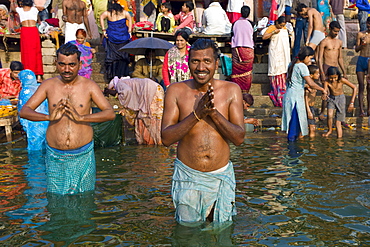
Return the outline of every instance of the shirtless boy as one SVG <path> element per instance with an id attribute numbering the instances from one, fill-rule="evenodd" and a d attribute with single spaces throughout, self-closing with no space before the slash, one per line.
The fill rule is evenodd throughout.
<path id="1" fill-rule="evenodd" d="M 308 29 L 306 45 L 309 46 L 315 50 L 316 48 L 325 37 L 324 30 L 325 32 L 321 14 L 314 8 L 310 8 L 305 5 L 305 4 L 302 3 L 297 6 L 296 11 L 304 18 L 308 18 Z"/>
<path id="2" fill-rule="evenodd" d="M 47 191 L 62 194 L 73 194 L 86 191 L 93 190 L 95 185 L 95 160 L 93 148 L 93 131 L 90 122 L 101 122 L 113 120 L 115 116 L 113 109 L 102 93 L 98 85 L 93 81 L 78 75 L 78 71 L 81 66 L 79 49 L 74 45 L 69 43 L 61 46 L 57 53 L 56 65 L 59 76 L 45 80 L 40 86 L 35 93 L 23 107 L 20 112 L 20 117 L 33 121 L 50 121 L 46 135 L 47 144 L 46 157 Z M 35 109 L 46 99 L 48 100 L 49 108 L 49 115 L 36 112 Z M 90 114 L 92 101 L 102 110 L 98 113 Z"/>
<path id="3" fill-rule="evenodd" d="M 340 72 L 337 67 L 329 67 L 327 71 L 327 79 L 324 83 L 325 90 L 329 90 L 330 93 L 327 106 L 328 108 L 328 116 L 327 120 L 328 126 L 328 132 L 322 136 L 327 137 L 332 133 L 332 129 L 334 114 L 334 110 L 336 110 L 336 125 L 337 137 L 340 138 L 342 137 L 342 122 L 346 122 L 345 121 L 346 110 L 345 112 L 346 101 L 343 89 L 343 85 L 346 85 L 352 88 L 353 91 L 351 100 L 347 110 L 349 112 L 353 111 L 354 107 L 354 101 L 357 93 L 357 89 L 355 85 L 350 82 L 346 79 L 342 77 Z"/>
<path id="4" fill-rule="evenodd" d="M 230 82 L 214 79 L 213 77 L 219 63 L 218 54 L 218 49 L 213 41 L 208 39 L 198 39 L 191 47 L 189 53 L 189 69 L 194 79 L 171 84 L 167 89 L 162 124 L 162 141 L 165 147 L 177 142 L 177 157 L 174 163 L 174 171 L 172 183 L 172 196 L 176 211 L 176 221 L 181 222 L 193 223 L 208 220 L 218 222 L 231 221 L 235 211 L 235 178 L 232 164 L 229 160 L 230 154 L 229 141 L 238 146 L 244 141 L 243 102 L 241 90 L 237 84 Z"/>
<path id="5" fill-rule="evenodd" d="M 368 93 L 367 100 L 367 113 L 364 112 L 364 91 L 365 87 L 364 82 L 365 73 L 368 73 L 368 63 L 370 55 L 370 17 L 368 17 L 366 24 L 368 30 L 359 32 L 357 36 L 355 51 L 360 52 L 356 66 L 356 73 L 359 86 L 358 98 L 359 102 L 360 117 L 366 116 L 370 116 L 370 98 L 369 94 L 370 90 L 370 81 L 368 81 L 366 85 L 367 95 Z"/>
<path id="6" fill-rule="evenodd" d="M 314 107 L 317 90 L 312 88 L 307 85 L 307 87 L 305 87 L 305 102 L 307 114 L 307 118 L 309 129 L 309 137 L 315 137 L 316 126 L 315 115 L 315 109 Z M 310 78 L 316 83 L 318 82 L 320 78 L 319 67 L 315 65 L 309 65 L 308 67 L 310 75 Z"/>
<path id="7" fill-rule="evenodd" d="M 62 7 L 63 5 L 63 14 L 62 18 L 65 23 L 65 43 L 76 39 L 75 33 L 79 29 L 85 29 L 87 32 L 87 39 L 91 39 L 92 37 L 88 20 L 88 14 L 87 10 L 86 5 L 82 0 L 63 0 Z"/>

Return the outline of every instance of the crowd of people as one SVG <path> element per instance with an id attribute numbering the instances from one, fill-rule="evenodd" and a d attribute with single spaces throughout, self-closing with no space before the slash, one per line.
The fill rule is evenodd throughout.
<path id="1" fill-rule="evenodd" d="M 94 51 L 85 40 L 93 37 L 87 19 L 88 4 L 80 0 L 61 0 L 66 42 L 56 51 L 56 68 L 59 75 L 37 84 L 37 76 L 42 74 L 38 67 L 32 67 L 27 59 L 32 56 L 34 66 L 39 56 L 39 38 L 34 31 L 36 27 L 37 15 L 45 16 L 45 2 L 36 6 L 29 0 L 21 0 L 15 9 L 21 18 L 21 42 L 30 42 L 35 48 L 20 62 L 12 62 L 9 69 L 0 70 L 0 92 L 3 99 L 21 97 L 19 106 L 21 122 L 27 132 L 40 128 L 44 143 L 28 133 L 29 149 L 45 148 L 47 187 L 48 193 L 73 194 L 94 190 L 96 172 L 92 123 L 110 121 L 116 117 L 112 107 L 104 95 L 116 95 L 124 108 L 123 114 L 135 125 L 136 136 L 139 144 L 161 144 L 169 146 L 177 142 L 177 148 L 171 192 L 177 221 L 188 226 L 206 221 L 218 223 L 229 222 L 236 213 L 235 196 L 235 177 L 228 144 L 242 145 L 245 134 L 245 123 L 258 124 L 257 119 L 245 119 L 242 111 L 253 105 L 253 97 L 249 93 L 251 87 L 254 55 L 254 25 L 249 19 L 251 8 L 245 5 L 240 7 L 240 12 L 230 7 L 231 12 L 225 13 L 218 1 L 213 0 L 203 12 L 204 34 L 218 34 L 232 32 L 232 73 L 230 81 L 215 79 L 215 74 L 219 67 L 220 50 L 212 39 L 198 39 L 189 47 L 189 35 L 199 27 L 193 13 L 194 5 L 190 2 L 185 2 L 179 15 L 172 15 L 170 3 L 162 3 L 156 24 L 158 30 L 175 34 L 175 45 L 164 55 L 164 62 L 157 58 L 156 50 L 146 49 L 144 58 L 138 60 L 131 75 L 127 67 L 129 62 L 128 55 L 119 50 L 132 39 L 132 16 L 127 8 L 117 1 L 106 4 L 107 9 L 96 1 L 92 2 L 97 13 L 107 55 L 105 62 L 110 85 L 103 92 L 95 82 L 91 80 L 91 61 Z M 288 142 L 295 142 L 299 136 L 315 135 L 315 112 L 313 108 L 317 91 L 321 91 L 323 107 L 328 109 L 328 131 L 324 136 L 329 136 L 333 132 L 334 112 L 337 136 L 342 137 L 342 123 L 345 119 L 346 104 L 343 86 L 351 87 L 353 94 L 346 110 L 353 111 L 358 88 L 347 79 L 342 56 L 343 40 L 337 37 L 345 27 L 338 21 L 328 21 L 328 16 L 320 13 L 330 6 L 327 0 L 316 4 L 321 8 L 308 7 L 305 3 L 298 4 L 295 31 L 290 26 L 292 1 L 281 1 L 276 6 L 280 14 L 272 24 L 263 30 L 262 39 L 270 40 L 269 49 L 268 74 L 272 89 L 269 94 L 275 106 L 283 107 L 282 130 L 288 132 Z M 358 33 L 355 51 L 360 52 L 356 70 L 359 84 L 359 104 L 361 116 L 369 115 L 370 111 L 364 112 L 362 104 L 365 80 L 370 90 L 370 78 L 364 78 L 369 66 L 370 48 L 370 17 L 365 22 L 367 28 Z M 93 102 L 101 111 L 90 112 Z M 364 16 L 359 13 L 360 27 Z M 174 21 L 180 21 L 179 26 L 173 26 Z M 21 45 L 21 54 L 27 46 Z M 153 11 L 145 9 L 149 16 Z M 338 9 L 338 0 L 333 7 Z"/>

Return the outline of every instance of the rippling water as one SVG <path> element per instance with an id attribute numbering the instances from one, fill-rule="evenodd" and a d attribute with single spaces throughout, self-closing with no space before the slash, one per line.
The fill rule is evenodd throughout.
<path id="1" fill-rule="evenodd" d="M 208 225 L 190 228 L 177 225 L 173 218 L 174 214 L 170 193 L 172 162 L 175 156 L 175 147 L 123 146 L 96 150 L 97 166 L 97 179 L 95 192 L 72 196 L 59 196 L 47 194 L 45 190 L 45 171 L 42 153 L 27 153 L 24 140 L 17 142 L 11 146 L 0 146 L 0 246 L 7 246 L 244 246 L 370 246 L 370 155 L 369 135 L 364 132 L 351 131 L 352 136 L 346 136 L 343 140 L 317 138 L 313 140 L 306 139 L 288 146 L 285 136 L 269 132 L 248 134 L 243 145 L 239 147 L 232 146 L 232 160 L 234 164 L 237 182 L 237 200 L 238 214 L 234 219 L 234 223 L 215 230 Z"/>

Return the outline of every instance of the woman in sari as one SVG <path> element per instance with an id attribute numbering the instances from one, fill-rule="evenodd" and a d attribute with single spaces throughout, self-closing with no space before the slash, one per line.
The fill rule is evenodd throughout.
<path id="1" fill-rule="evenodd" d="M 91 78 L 92 70 L 91 66 L 93 57 L 94 49 L 91 48 L 88 42 L 85 42 L 86 38 L 86 31 L 83 29 L 78 29 L 76 32 L 76 38 L 78 39 L 68 42 L 76 46 L 81 53 L 80 60 L 82 65 L 80 70 L 78 71 L 78 75 L 85 77 L 89 79 Z"/>
<path id="2" fill-rule="evenodd" d="M 269 26 L 263 35 L 262 40 L 270 39 L 270 42 L 268 50 L 268 74 L 271 87 L 272 91 L 268 94 L 273 102 L 274 106 L 278 107 L 282 107 L 283 96 L 285 92 L 286 88 L 286 77 L 287 69 L 289 65 L 290 61 L 290 51 L 289 34 L 287 29 L 285 25 L 286 21 L 284 16 L 280 16 L 275 22 L 275 24 Z"/>
<path id="3" fill-rule="evenodd" d="M 243 93 L 248 93 L 250 89 L 252 81 L 252 74 L 254 55 L 253 26 L 248 17 L 250 13 L 250 8 L 247 6 L 243 6 L 241 9 L 241 13 L 242 17 L 234 23 L 233 30 L 233 36 L 231 41 L 232 53 L 232 71 L 231 80 L 239 85 Z"/>
<path id="4" fill-rule="evenodd" d="M 171 83 L 187 80 L 190 79 L 190 71 L 188 67 L 189 51 L 190 46 L 188 45 L 189 37 L 188 33 L 183 30 L 178 30 L 175 34 L 176 39 L 175 46 L 170 49 L 165 55 L 162 69 L 162 73 L 164 84 L 167 88 Z"/>
<path id="5" fill-rule="evenodd" d="M 129 62 L 129 54 L 119 50 L 131 40 L 132 19 L 129 13 L 123 9 L 123 7 L 117 3 L 113 3 L 108 5 L 108 10 L 103 13 L 100 17 L 100 24 L 101 24 L 104 36 L 103 45 L 105 49 L 106 53 L 105 63 L 107 79 L 110 81 L 115 76 L 121 77 L 129 75 L 129 70 L 128 66 Z M 105 28 L 104 19 L 108 19 L 108 26 L 106 30 Z M 129 21 L 127 26 L 126 21 Z"/>

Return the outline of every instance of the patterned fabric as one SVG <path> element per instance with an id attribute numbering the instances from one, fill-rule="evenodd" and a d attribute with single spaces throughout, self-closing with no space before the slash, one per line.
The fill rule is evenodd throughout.
<path id="1" fill-rule="evenodd" d="M 271 87 L 271 92 L 269 93 L 268 94 L 274 105 L 274 106 L 278 107 L 282 107 L 283 103 L 283 97 L 285 93 L 286 89 L 286 73 L 275 76 L 269 76 L 270 83 Z"/>
<path id="2" fill-rule="evenodd" d="M 318 10 L 321 13 L 324 26 L 326 30 L 326 33 L 330 32 L 329 31 L 329 25 L 332 20 L 331 15 L 331 9 L 329 4 L 329 0 L 318 0 L 317 4 Z"/>
<path id="3" fill-rule="evenodd" d="M 89 79 L 91 78 L 92 70 L 91 65 L 93 57 L 93 54 L 91 50 L 91 47 L 87 46 L 84 45 L 79 43 L 76 40 L 68 42 L 76 46 L 81 53 L 80 59 L 82 63 L 82 66 L 78 73 L 78 75 L 83 76 Z"/>
<path id="4" fill-rule="evenodd" d="M 23 128 L 27 135 L 27 140 L 28 144 L 27 149 L 30 150 L 40 150 L 45 149 L 46 139 L 46 133 L 49 123 L 48 121 L 31 121 L 26 119 L 20 118 L 20 122 Z M 22 89 L 19 95 L 18 110 L 19 112 L 29 99 L 35 92 L 39 86 L 37 82 L 35 74 L 30 70 L 24 70 L 19 73 L 19 78 L 22 84 Z M 40 106 L 35 109 L 37 112 L 49 115 L 48 107 L 48 103 L 46 99 L 45 101 L 40 104 Z"/>
<path id="5" fill-rule="evenodd" d="M 109 88 L 113 88 L 117 90 L 118 94 L 118 98 L 121 104 L 125 109 L 129 109 L 131 111 L 125 111 L 130 115 L 126 115 L 126 118 L 130 124 L 134 117 L 136 139 L 139 144 L 161 144 L 161 139 L 160 135 L 163 110 L 164 96 L 163 88 L 157 83 L 147 78 L 142 79 L 136 78 L 120 78 L 116 77 L 109 83 Z"/>
<path id="6" fill-rule="evenodd" d="M 180 56 L 180 52 L 178 48 L 175 46 L 168 51 L 168 69 L 170 77 L 170 83 L 172 83 L 187 80 L 191 77 L 190 72 L 188 65 L 189 54 L 188 53 L 190 46 L 186 46 L 186 54 L 182 57 Z"/>
<path id="7" fill-rule="evenodd" d="M 231 79 L 234 82 L 238 84 L 243 92 L 248 93 L 250 89 L 252 81 L 252 74 L 254 55 L 254 49 L 250 48 L 242 47 L 237 47 L 232 49 L 232 61 L 233 65 Z"/>
<path id="8" fill-rule="evenodd" d="M 18 97 L 19 93 L 21 89 L 21 81 L 20 83 L 19 79 L 13 80 L 10 75 L 11 71 L 9 68 L 2 68 L 4 69 L 0 69 L 0 93 L 1 97 L 9 96 Z"/>
<path id="9" fill-rule="evenodd" d="M 96 172 L 94 150 L 94 146 L 93 141 L 75 150 L 59 150 L 52 148 L 48 145 L 46 147 L 46 163 L 47 185 L 47 192 L 50 192 L 60 194 L 75 194 L 96 189 L 95 188 Z"/>
<path id="10" fill-rule="evenodd" d="M 218 172 L 202 172 L 191 168 L 182 163 L 179 159 L 176 159 L 174 163 L 174 172 L 172 180 L 172 187 L 171 192 L 176 211 L 176 221 L 181 222 L 190 223 L 194 222 L 205 221 L 209 213 L 210 209 L 214 206 L 214 214 L 213 219 L 215 223 L 219 223 L 228 221 L 232 221 L 232 216 L 236 215 L 235 200 L 235 188 L 236 184 L 233 166 L 230 160 L 226 167 L 226 170 Z"/>

